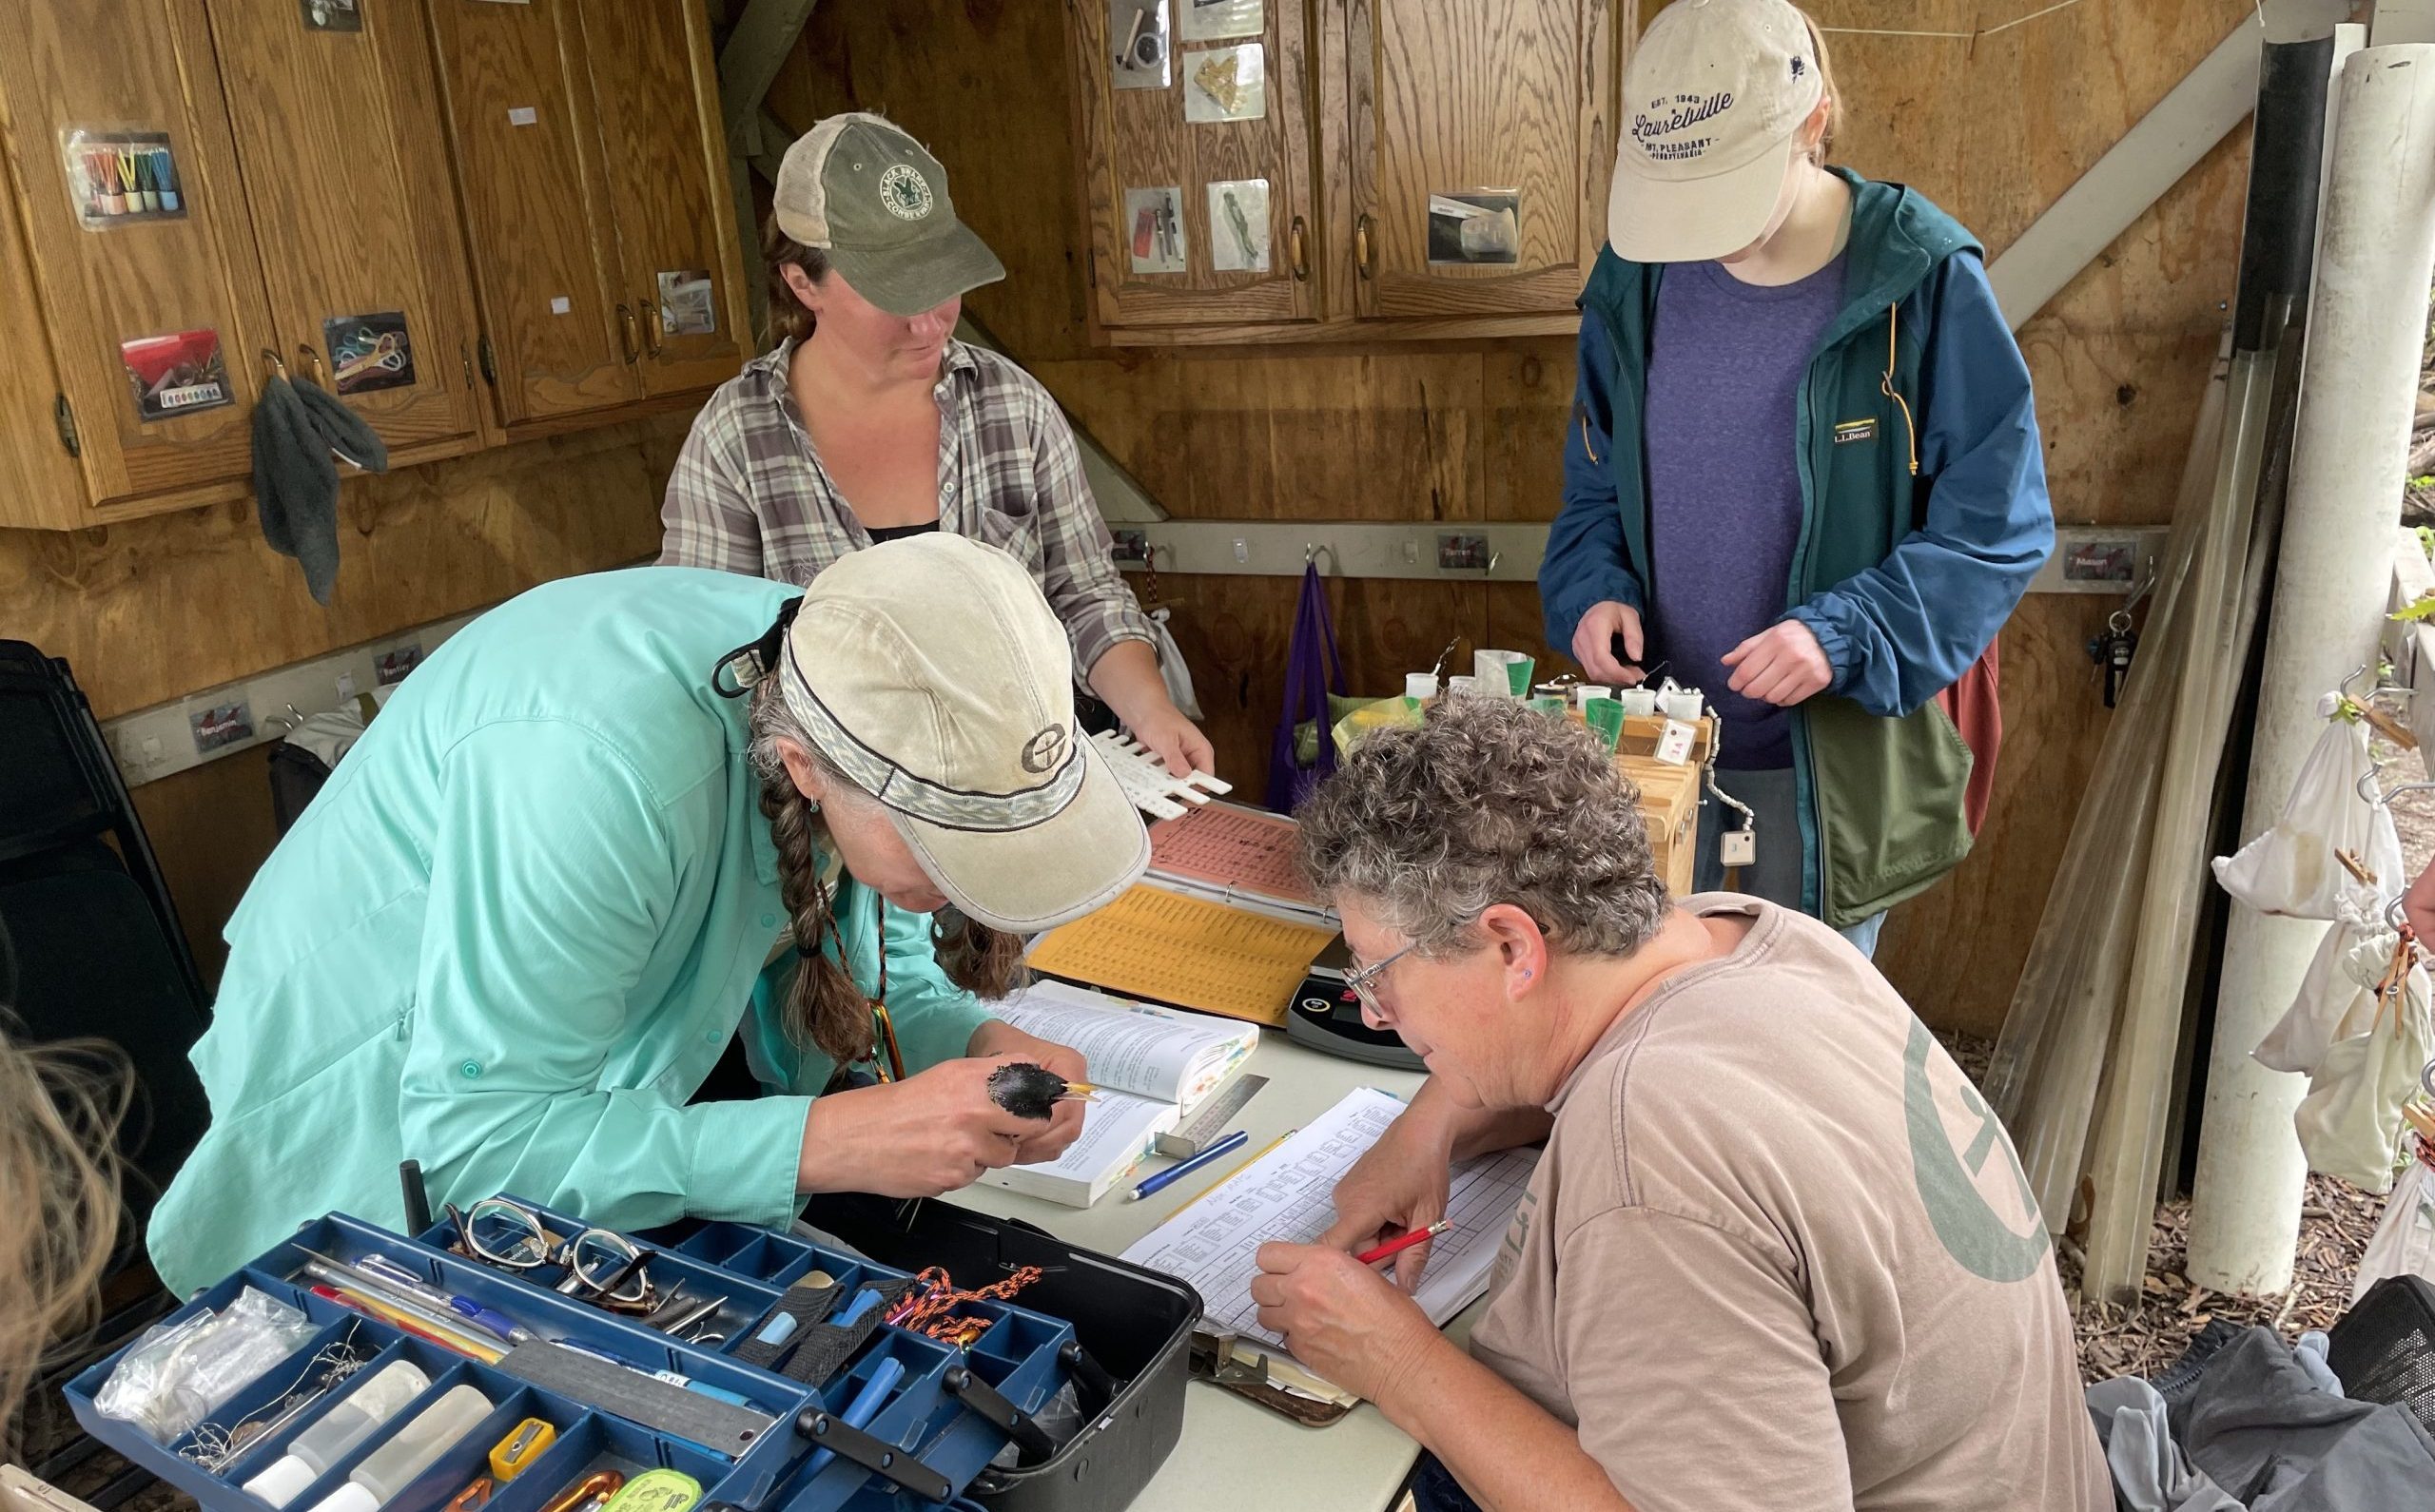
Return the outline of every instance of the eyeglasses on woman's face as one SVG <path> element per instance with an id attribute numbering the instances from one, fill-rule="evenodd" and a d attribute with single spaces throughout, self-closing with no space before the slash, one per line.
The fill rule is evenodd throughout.
<path id="1" fill-rule="evenodd" d="M 1366 1013 L 1383 1021 L 1390 1017 L 1381 995 L 1384 974 L 1393 965 L 1415 949 L 1417 945 L 1408 945 L 1373 964 L 1361 965 L 1355 960 L 1355 969 L 1346 977 L 1346 985 L 1355 996 Z"/>

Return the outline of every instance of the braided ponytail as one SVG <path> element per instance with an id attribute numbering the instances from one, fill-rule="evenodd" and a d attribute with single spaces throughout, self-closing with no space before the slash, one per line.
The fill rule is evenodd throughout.
<path id="1" fill-rule="evenodd" d="M 776 772 L 761 771 L 759 807 L 769 822 L 777 854 L 781 893 L 800 961 L 789 990 L 784 1019 L 789 1037 L 799 1044 L 808 1040 L 841 1067 L 867 1057 L 872 1051 L 873 1028 L 868 1002 L 841 961 L 823 951 L 824 935 L 836 933 L 825 886 L 820 880 L 814 845 L 814 810 L 780 764 Z M 755 724 L 764 705 L 777 702 L 773 690 L 755 694 Z"/>
<path id="2" fill-rule="evenodd" d="M 820 751 L 786 706 L 775 678 L 764 678 L 751 690 L 750 759 L 760 785 L 759 807 L 769 823 L 777 856 L 782 901 L 789 913 L 790 937 L 801 958 L 784 1013 L 785 1029 L 797 1044 L 809 1043 L 842 1067 L 868 1057 L 874 1048 L 871 1004 L 843 963 L 844 943 L 819 875 L 816 843 L 826 830 L 813 804 L 797 788 L 779 750 L 779 741 L 793 743 L 818 763 L 830 787 L 840 793 L 860 792 Z M 1023 939 L 972 922 L 951 908 L 933 916 L 932 943 L 940 966 L 952 983 L 987 1000 L 1004 997 L 1026 981 Z M 824 937 L 837 941 L 836 959 L 823 951 Z"/>

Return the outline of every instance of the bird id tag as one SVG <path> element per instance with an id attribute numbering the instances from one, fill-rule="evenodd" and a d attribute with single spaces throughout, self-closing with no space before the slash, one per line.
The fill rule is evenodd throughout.
<path id="1" fill-rule="evenodd" d="M 1663 726 L 1653 752 L 1657 760 L 1675 765 L 1683 765 L 1688 762 L 1698 732 L 1693 725 L 1670 718 Z"/>
<path id="2" fill-rule="evenodd" d="M 1728 869 L 1748 867 L 1755 864 L 1755 822 L 1751 821 L 1738 828 L 1722 832 L 1719 837 L 1719 854 L 1722 866 Z"/>

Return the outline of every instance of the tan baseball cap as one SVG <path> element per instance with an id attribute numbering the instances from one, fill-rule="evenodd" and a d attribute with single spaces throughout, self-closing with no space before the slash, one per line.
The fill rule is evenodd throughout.
<path id="1" fill-rule="evenodd" d="M 957 219 L 944 167 L 911 137 L 878 114 L 857 112 L 827 117 L 792 145 L 784 156 L 774 189 L 772 214 L 781 231 L 800 244 L 822 250 L 854 291 L 888 314 L 910 319 L 977 286 L 1003 280 L 1004 267 L 982 240 Z"/>
<path id="2" fill-rule="evenodd" d="M 1764 232 L 1782 190 L 1799 129 L 1822 97 L 1822 75 L 1802 14 L 1785 0 L 1673 0 L 1647 28 L 1629 61 L 1624 87 L 1624 120 L 1609 199 L 1607 241 L 1619 257 L 1641 262 L 1707 262 L 1743 250 Z"/>
<path id="3" fill-rule="evenodd" d="M 965 916 L 997 929 L 1028 934 L 1104 906 L 1141 875 L 1151 856 L 1145 826 L 1098 749 L 1076 727 L 1069 640 L 1026 568 L 1003 551 L 953 534 L 936 533 L 888 542 L 849 553 L 813 578 L 787 632 L 779 684 L 789 706 L 833 766 L 886 808 L 925 872 Z"/>

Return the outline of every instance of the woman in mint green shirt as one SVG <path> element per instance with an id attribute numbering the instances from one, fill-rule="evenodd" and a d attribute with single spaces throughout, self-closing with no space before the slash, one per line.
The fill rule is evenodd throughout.
<path id="1" fill-rule="evenodd" d="M 436 1204 L 511 1192 L 616 1229 L 649 1228 L 688 1214 L 783 1226 L 808 1191 L 928 1195 L 964 1185 L 985 1168 L 1053 1157 L 1080 1132 L 1075 1104 L 1045 1126 L 997 1110 L 983 1084 L 1010 1057 L 1081 1076 L 1081 1057 L 991 1019 L 981 999 L 1009 985 L 1019 936 L 1091 910 L 1129 885 L 1148 861 L 1143 827 L 1072 720 L 1070 656 L 1061 626 L 1021 565 L 963 537 L 932 536 L 871 548 L 822 574 L 809 591 L 726 573 L 652 568 L 549 583 L 489 612 L 448 642 L 401 687 L 254 880 L 225 932 L 231 950 L 210 1028 L 192 1055 L 212 1105 L 212 1125 L 156 1209 L 146 1237 L 157 1270 L 180 1295 L 210 1283 L 325 1211 L 399 1225 L 399 1161 L 419 1160 Z M 688 1104 L 739 1027 L 767 1096 Z M 886 1080 L 846 1089 L 838 1071 L 860 1060 Z"/>

